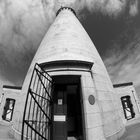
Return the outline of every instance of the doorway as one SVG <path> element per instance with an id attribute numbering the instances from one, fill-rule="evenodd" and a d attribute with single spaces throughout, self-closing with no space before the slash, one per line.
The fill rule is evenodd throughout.
<path id="1" fill-rule="evenodd" d="M 51 140 L 84 140 L 84 129 L 83 131 L 84 125 L 84 120 L 83 113 L 82 97 L 80 87 L 80 76 L 56 76 L 54 77 L 53 78 L 54 85 L 53 89 L 53 93 L 52 97 L 53 97 L 52 117 L 53 121 L 52 132 L 52 136 Z"/>
<path id="2" fill-rule="evenodd" d="M 124 112 L 125 117 L 128 121 L 129 120 L 135 117 L 135 113 L 133 108 L 133 104 L 132 104 L 130 96 L 123 96 L 125 97 L 121 97 L 122 104 Z"/>

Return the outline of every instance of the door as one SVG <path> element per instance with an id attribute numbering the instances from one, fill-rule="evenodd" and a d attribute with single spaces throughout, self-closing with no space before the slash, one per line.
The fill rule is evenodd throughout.
<path id="1" fill-rule="evenodd" d="M 82 100 L 82 96 L 80 88 L 80 77 L 78 76 L 54 76 L 53 79 L 53 84 L 54 82 L 53 88 L 53 92 L 52 96 L 53 100 L 52 111 L 52 115 L 51 115 L 53 120 L 51 134 L 51 140 L 84 140 L 85 136 L 84 131 L 85 133 L 84 129 L 83 124 L 84 126 L 84 117 L 82 112 L 83 110 Z"/>
<path id="2" fill-rule="evenodd" d="M 125 97 L 121 97 L 121 99 L 124 111 L 125 118 L 128 120 L 134 118 L 135 116 L 134 109 L 133 108 L 133 104 L 131 102 L 130 96 L 123 96 Z"/>
<path id="3" fill-rule="evenodd" d="M 54 89 L 54 97 L 53 95 L 54 99 L 53 112 L 53 135 L 52 133 L 53 140 L 67 140 L 67 121 L 66 123 L 67 115 L 67 101 L 66 86 L 64 85 L 56 85 Z"/>

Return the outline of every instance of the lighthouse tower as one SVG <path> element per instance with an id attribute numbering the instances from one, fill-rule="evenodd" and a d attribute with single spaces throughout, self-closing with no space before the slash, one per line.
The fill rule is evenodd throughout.
<path id="1" fill-rule="evenodd" d="M 74 10 L 69 7 L 61 7 L 58 11 L 55 21 L 53 22 L 41 43 L 35 55 L 25 78 L 20 98 L 15 107 L 15 112 L 13 118 L 13 132 L 15 139 L 29 140 L 101 140 L 117 140 L 124 133 L 124 126 L 121 118 L 119 114 L 119 109 L 118 101 L 108 74 L 101 58 L 89 36 L 77 18 Z"/>

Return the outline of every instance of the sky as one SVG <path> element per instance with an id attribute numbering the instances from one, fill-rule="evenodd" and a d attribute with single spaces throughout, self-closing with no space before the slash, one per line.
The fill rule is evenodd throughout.
<path id="1" fill-rule="evenodd" d="M 55 18 L 55 14 L 61 4 L 62 5 L 71 6 L 76 11 L 80 21 L 83 25 L 86 30 L 93 41 L 107 68 L 107 70 L 114 85 L 115 84 L 127 82 L 133 82 L 139 95 L 140 95 L 140 54 L 139 56 L 140 48 L 140 2 L 137 0 L 1 0 L 0 3 L 0 88 L 4 84 L 12 85 L 21 86 L 25 77 L 27 71 L 33 57 L 40 43 L 52 22 L 53 22 Z"/>

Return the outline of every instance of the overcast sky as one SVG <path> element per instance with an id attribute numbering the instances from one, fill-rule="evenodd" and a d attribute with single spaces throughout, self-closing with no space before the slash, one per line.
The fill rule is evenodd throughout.
<path id="1" fill-rule="evenodd" d="M 69 0 L 69 3 L 76 11 L 81 22 L 86 30 L 93 41 L 103 60 L 106 66 L 112 81 L 115 84 L 126 82 L 133 82 L 139 95 L 140 95 L 140 45 L 139 47 L 140 39 L 140 15 L 139 11 L 140 5 L 138 0 Z M 7 84 L 21 86 L 31 61 L 40 43 L 52 22 L 54 21 L 55 17 L 55 13 L 57 8 L 59 4 L 55 1 L 63 1 L 64 4 L 68 2 L 68 0 L 6 0 L 1 0 L 0 3 L 0 86 Z"/>
<path id="2" fill-rule="evenodd" d="M 104 62 L 109 73 L 111 79 L 114 84 L 116 84 L 126 82 L 133 82 L 139 95 L 140 95 L 140 43 L 140 14 L 139 12 L 134 16 L 130 16 L 129 14 L 125 13 L 116 18 L 113 18 L 99 14 L 95 13 L 89 14 L 87 13 L 86 19 L 82 21 L 83 24 L 89 34 L 100 54 Z"/>

